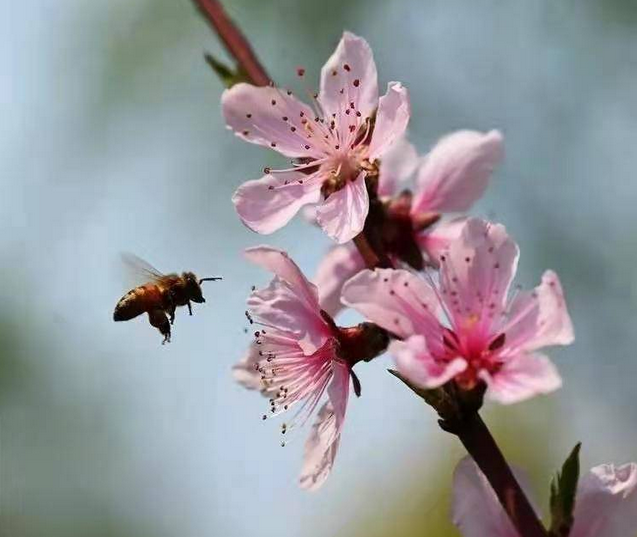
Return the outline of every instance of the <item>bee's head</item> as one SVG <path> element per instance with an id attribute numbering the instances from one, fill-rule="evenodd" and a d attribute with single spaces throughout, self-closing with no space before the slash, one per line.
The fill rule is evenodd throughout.
<path id="1" fill-rule="evenodd" d="M 190 272 L 185 272 L 182 274 L 185 284 L 186 290 L 189 300 L 196 303 L 204 303 L 205 300 L 202 294 L 202 291 L 200 283 L 194 273 Z"/>
<path id="2" fill-rule="evenodd" d="M 202 292 L 201 283 L 205 281 L 211 281 L 220 280 L 220 277 L 215 277 L 198 279 L 194 273 L 190 272 L 184 272 L 183 275 L 184 280 L 186 283 L 186 290 L 190 300 L 196 303 L 204 303 L 205 301 Z"/>

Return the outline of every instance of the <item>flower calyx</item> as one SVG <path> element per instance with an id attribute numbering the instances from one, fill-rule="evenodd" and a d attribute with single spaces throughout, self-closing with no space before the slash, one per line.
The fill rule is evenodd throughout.
<path id="1" fill-rule="evenodd" d="M 320 315 L 330 327 L 338 346 L 337 354 L 349 367 L 356 395 L 360 397 L 360 383 L 353 371 L 353 366 L 360 362 L 369 362 L 385 352 L 390 342 L 392 335 L 386 330 L 371 322 L 363 322 L 351 327 L 339 327 L 330 315 L 322 310 Z"/>
<path id="2" fill-rule="evenodd" d="M 404 190 L 400 194 L 384 203 L 385 215 L 382 232 L 382 238 L 387 252 L 396 257 L 414 269 L 419 271 L 424 269 L 425 265 L 421 248 L 416 239 L 417 234 L 425 230 L 437 222 L 441 217 L 440 213 L 432 212 L 413 215 L 411 211 L 413 196 L 411 190 Z"/>

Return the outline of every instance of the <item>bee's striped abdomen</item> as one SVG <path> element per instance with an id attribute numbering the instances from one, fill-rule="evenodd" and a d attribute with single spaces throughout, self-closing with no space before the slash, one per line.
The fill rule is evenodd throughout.
<path id="1" fill-rule="evenodd" d="M 120 299 L 115 308 L 113 316 L 114 321 L 124 321 L 132 319 L 143 313 L 161 306 L 162 300 L 161 290 L 155 284 L 147 284 L 135 288 L 130 291 Z"/>

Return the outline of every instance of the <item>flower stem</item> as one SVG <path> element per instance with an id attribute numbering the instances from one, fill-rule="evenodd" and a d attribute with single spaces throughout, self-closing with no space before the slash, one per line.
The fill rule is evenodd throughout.
<path id="1" fill-rule="evenodd" d="M 503 507 L 517 529 L 521 537 L 548 537 L 545 530 L 512 473 L 504 457 L 484 422 L 476 411 L 469 411 L 460 419 L 449 423 L 445 422 L 444 428 L 458 437 L 487 478 L 497 495 Z M 249 42 L 229 17 L 218 0 L 193 0 L 196 6 L 218 35 L 243 72 L 254 85 L 269 86 L 271 79 L 257 58 Z M 377 218 L 382 218 L 379 200 L 374 195 L 370 201 L 370 212 L 363 231 L 353 240 L 369 268 L 392 267 L 391 262 L 375 237 Z"/>
<path id="2" fill-rule="evenodd" d="M 452 432 L 457 435 L 462 443 L 488 480 L 496 494 L 501 504 L 521 537 L 547 537 L 547 533 L 526 496 L 514 476 L 503 455 L 489 430 L 477 411 L 471 411 L 461 422 L 457 423 Z"/>
<path id="3" fill-rule="evenodd" d="M 218 0 L 192 0 L 204 18 L 208 21 L 222 41 L 230 55 L 234 57 L 237 63 L 252 84 L 259 86 L 266 86 L 270 84 L 271 79 L 257 58 L 249 42 L 229 17 Z"/>

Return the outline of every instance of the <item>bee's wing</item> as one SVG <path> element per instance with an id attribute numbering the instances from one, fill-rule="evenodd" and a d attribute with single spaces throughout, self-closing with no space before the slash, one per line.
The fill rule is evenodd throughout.
<path id="1" fill-rule="evenodd" d="M 166 276 L 150 264 L 134 254 L 127 252 L 122 252 L 121 257 L 127 283 L 131 287 L 135 287 L 146 283 L 153 282 L 159 283 L 165 280 Z"/>

